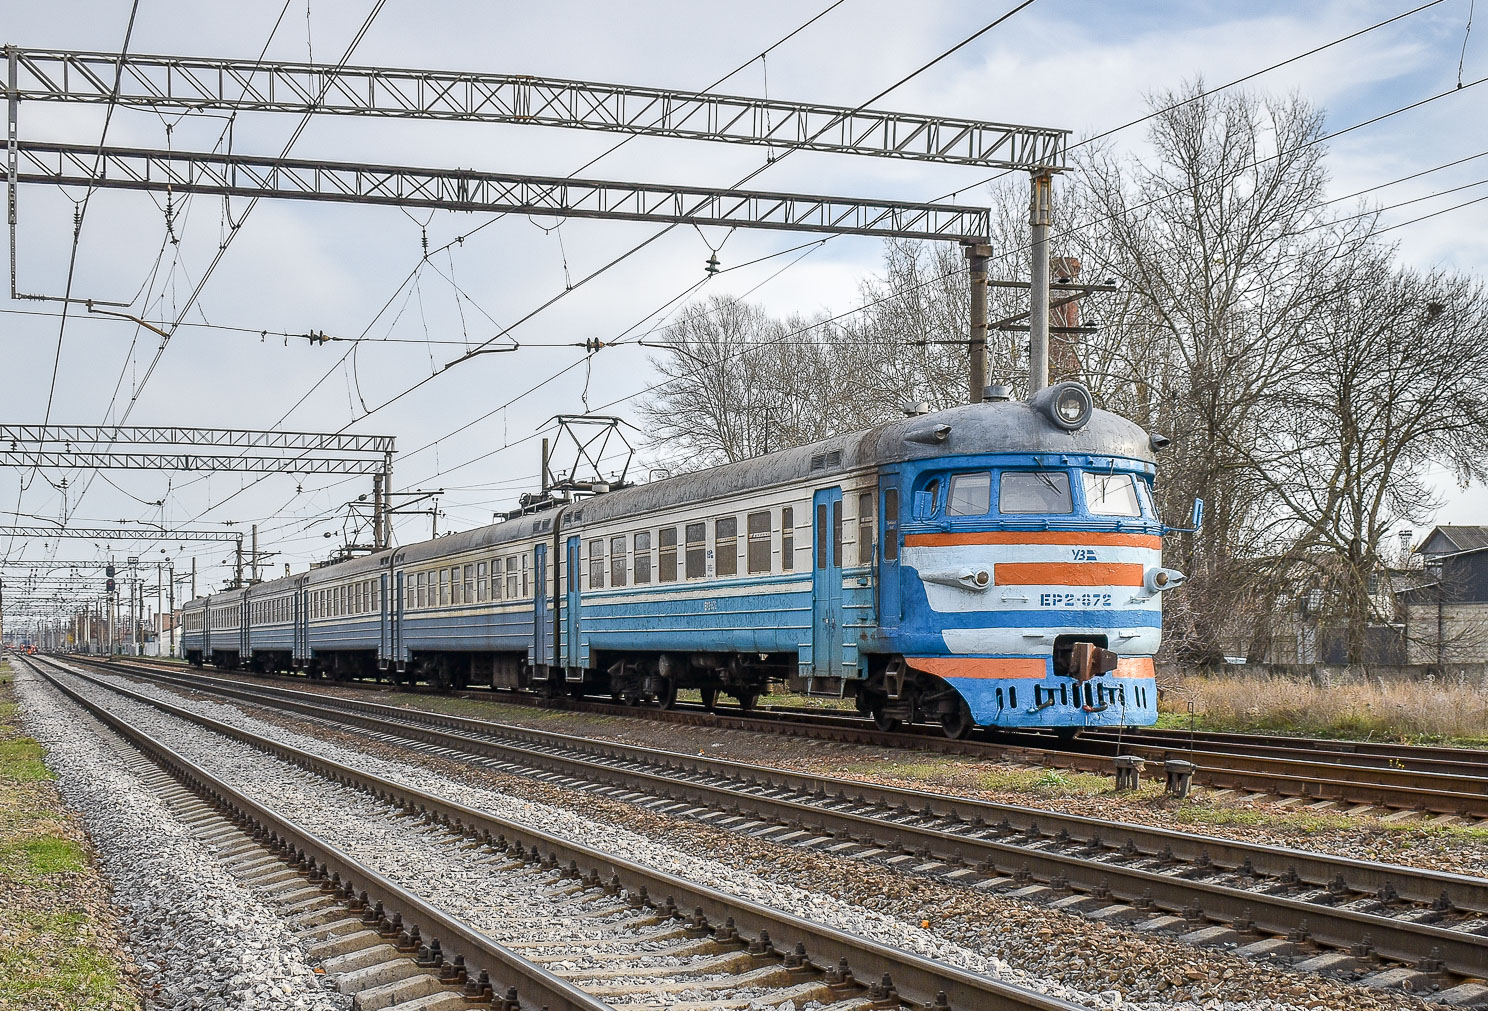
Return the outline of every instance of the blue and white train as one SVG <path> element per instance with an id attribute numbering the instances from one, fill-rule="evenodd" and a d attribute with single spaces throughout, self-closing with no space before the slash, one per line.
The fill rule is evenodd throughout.
<path id="1" fill-rule="evenodd" d="M 186 655 L 192 662 L 343 678 L 379 676 L 455 688 L 479 683 L 669 706 L 680 689 L 698 689 L 709 706 L 724 691 L 749 709 L 773 680 L 816 694 L 852 697 L 885 728 L 904 722 L 934 722 L 956 737 L 978 726 L 1067 728 L 1152 724 L 1157 714 L 1153 662 L 1161 637 L 1161 598 L 1184 578 L 1161 563 L 1163 526 L 1152 502 L 1156 452 L 1167 440 L 1094 406 L 1084 386 L 1063 382 L 1024 402 L 990 402 L 914 416 L 819 443 L 573 501 L 546 501 L 503 522 L 191 601 L 184 609 Z"/>

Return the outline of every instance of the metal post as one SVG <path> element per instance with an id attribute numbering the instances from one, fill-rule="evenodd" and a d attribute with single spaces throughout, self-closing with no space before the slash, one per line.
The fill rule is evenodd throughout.
<path id="1" fill-rule="evenodd" d="M 104 653 L 109 656 L 113 655 L 114 632 L 114 604 L 116 597 L 116 593 L 109 593 L 107 603 L 106 632 L 107 641 Z"/>
<path id="2" fill-rule="evenodd" d="M 986 350 L 988 331 L 987 304 L 988 287 L 987 282 L 987 265 L 991 250 L 990 245 L 978 244 L 969 244 L 963 247 L 969 264 L 970 298 L 969 403 L 977 404 L 982 402 L 987 381 L 987 361 Z"/>
<path id="3" fill-rule="evenodd" d="M 17 298 L 17 186 L 18 164 L 18 114 L 19 102 L 18 79 L 18 51 L 14 45 L 7 45 L 6 50 L 8 73 L 7 179 L 7 210 L 10 250 L 10 290 L 12 299 Z"/>
<path id="4" fill-rule="evenodd" d="M 194 555 L 191 560 L 191 599 L 197 599 L 197 561 Z"/>
<path id="5" fill-rule="evenodd" d="M 386 546 L 383 539 L 384 503 L 383 474 L 374 474 L 373 503 L 374 508 L 373 521 L 373 542 L 374 550 L 381 550 Z"/>
<path id="6" fill-rule="evenodd" d="M 167 601 L 170 627 L 169 654 L 172 658 L 176 656 L 176 650 L 175 643 L 176 633 L 174 615 L 174 588 L 175 580 L 173 564 L 173 560 L 168 563 L 169 580 L 167 594 Z"/>
<path id="7" fill-rule="evenodd" d="M 550 456 L 550 444 L 548 438 L 542 438 L 541 470 L 541 495 L 543 499 L 547 498 L 550 486 L 549 470 Z"/>
<path id="8" fill-rule="evenodd" d="M 236 539 L 235 556 L 235 565 L 234 588 L 241 588 L 243 581 L 243 541 L 241 535 Z"/>
<path id="9" fill-rule="evenodd" d="M 1030 394 L 1036 393 L 1048 386 L 1049 368 L 1049 279 L 1050 265 L 1049 236 L 1052 213 L 1052 174 L 1045 171 L 1031 175 L 1030 210 L 1030 221 L 1032 236 L 1029 390 Z"/>
<path id="10" fill-rule="evenodd" d="M 251 552 L 250 575 L 250 584 L 257 584 L 260 580 L 258 529 L 257 524 L 253 524 L 251 528 Z"/>

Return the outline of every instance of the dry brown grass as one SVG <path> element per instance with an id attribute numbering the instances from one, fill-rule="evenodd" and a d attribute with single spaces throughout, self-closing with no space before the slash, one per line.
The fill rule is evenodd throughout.
<path id="1" fill-rule="evenodd" d="M 1159 726 L 1188 727 L 1192 714 L 1196 728 L 1240 732 L 1272 732 L 1343 738 L 1447 743 L 1488 748 L 1488 685 L 1463 679 L 1404 681 L 1312 679 L 1235 673 L 1223 675 L 1190 675 L 1165 678 L 1159 698 Z"/>

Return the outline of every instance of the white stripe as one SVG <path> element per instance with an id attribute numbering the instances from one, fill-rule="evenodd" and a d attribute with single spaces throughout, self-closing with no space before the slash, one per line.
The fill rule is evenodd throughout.
<path id="1" fill-rule="evenodd" d="M 1056 635 L 1074 635 L 1105 634 L 1109 635 L 1108 648 L 1121 655 L 1146 656 L 1156 654 L 1161 638 L 1160 629 L 1154 627 L 1094 628 L 1087 626 L 1052 626 L 1031 624 L 1025 628 L 946 629 L 942 632 L 949 652 L 960 655 L 1034 656 L 1049 657 Z"/>

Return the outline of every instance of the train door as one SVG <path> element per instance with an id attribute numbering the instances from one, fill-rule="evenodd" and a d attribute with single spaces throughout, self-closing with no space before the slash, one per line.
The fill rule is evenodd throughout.
<path id="1" fill-rule="evenodd" d="M 547 543 L 537 542 L 534 547 L 534 562 L 532 664 L 550 666 L 553 662 L 551 636 L 550 598 L 547 581 L 548 570 Z"/>
<path id="2" fill-rule="evenodd" d="M 899 535 L 900 481 L 898 475 L 883 474 L 880 479 L 879 528 L 879 550 L 877 554 L 879 569 L 877 581 L 880 625 L 889 628 L 898 627 L 901 615 L 901 595 L 899 557 Z"/>
<path id="3" fill-rule="evenodd" d="M 388 668 L 392 657 L 393 646 L 392 639 L 392 599 L 389 592 L 391 587 L 389 573 L 383 571 L 379 576 L 379 668 L 384 670 Z"/>
<path id="4" fill-rule="evenodd" d="M 294 624 L 292 658 L 295 663 L 301 664 L 308 660 L 308 617 L 307 594 L 302 584 L 296 588 L 293 599 L 294 603 Z"/>
<path id="5" fill-rule="evenodd" d="M 581 603 L 580 586 L 581 563 L 580 556 L 581 537 L 571 535 L 566 542 L 566 573 L 563 636 L 564 640 L 563 661 L 565 668 L 578 671 L 580 678 L 587 665 L 587 658 L 583 657 L 580 642 L 581 627 L 580 620 Z"/>
<path id="6" fill-rule="evenodd" d="M 813 499 L 813 600 L 812 677 L 840 676 L 843 650 L 842 611 L 842 493 L 840 487 L 817 490 Z"/>
<path id="7" fill-rule="evenodd" d="M 401 666 L 406 663 L 407 659 L 403 636 L 405 596 L 405 574 L 400 570 L 394 576 L 394 594 L 389 607 L 391 619 L 391 657 L 394 663 Z"/>

